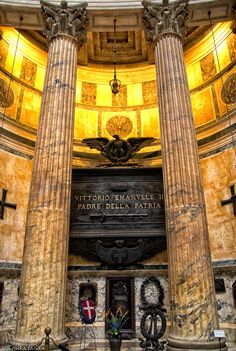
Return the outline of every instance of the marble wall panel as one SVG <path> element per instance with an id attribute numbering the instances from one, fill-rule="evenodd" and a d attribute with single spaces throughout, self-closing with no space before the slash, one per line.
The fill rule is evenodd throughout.
<path id="1" fill-rule="evenodd" d="M 148 115 L 145 108 L 150 104 L 157 104 L 156 99 L 157 94 L 156 87 L 156 83 L 153 73 L 151 79 L 148 73 L 149 80 L 142 82 L 144 73 L 140 68 L 140 82 L 137 81 L 137 71 L 131 73 L 126 69 L 122 71 L 122 83 L 120 93 L 115 96 L 111 92 L 107 79 L 105 70 L 101 80 L 96 81 L 100 74 L 103 74 L 97 69 L 89 71 L 89 69 L 83 77 L 83 81 L 77 79 L 76 100 L 77 104 L 76 108 L 79 109 L 82 104 L 88 105 L 88 111 L 100 113 L 102 119 L 101 111 L 107 111 L 114 112 L 127 110 L 127 104 L 129 110 L 136 111 L 137 115 L 142 113 L 145 114 L 145 124 L 150 125 L 154 123 L 152 114 Z M 14 66 L 14 76 L 19 78 L 29 86 L 26 87 L 13 79 L 10 85 L 14 95 L 14 104 L 5 111 L 7 115 L 33 128 L 37 127 L 40 108 L 40 99 L 46 67 L 24 57 L 18 52 Z M 215 117 L 215 113 L 212 102 L 211 89 L 209 85 L 206 89 L 197 92 L 193 91 L 191 94 L 196 125 L 198 127 L 213 121 Z M 214 59 L 213 52 L 202 59 L 187 65 L 188 78 L 191 89 L 198 87 L 203 81 L 202 74 L 206 81 L 211 78 L 210 67 L 213 65 L 207 61 Z M 227 46 L 225 41 L 219 47 L 219 57 L 221 58 L 222 64 L 227 65 L 234 54 L 234 41 L 227 39 Z M 214 84 L 218 105 L 219 103 L 219 113 L 224 114 L 226 111 L 226 107 L 221 98 L 222 82 L 219 78 Z M 94 124 L 89 123 L 89 128 L 93 132 L 91 136 L 102 135 L 102 130 L 94 120 Z M 13 51 L 7 50 L 6 68 L 10 70 L 13 63 Z M 76 138 L 79 138 L 78 134 L 83 134 L 82 128 L 75 130 Z M 9 85 L 9 80 L 5 74 L 1 73 L 0 77 L 6 80 L 6 84 Z M 135 130 L 137 132 L 131 136 L 141 136 L 140 127 Z M 24 98 L 19 100 L 20 92 L 24 89 Z M 224 80 L 233 72 L 234 68 L 231 72 L 227 73 L 223 79 Z M 38 90 L 30 89 L 30 85 L 34 85 Z M 228 108 L 230 109 L 234 108 L 232 104 Z M 88 129 L 86 125 L 83 129 Z M 135 79 L 131 80 L 134 75 Z M 106 124 L 105 120 L 102 124 Z"/>
<path id="2" fill-rule="evenodd" d="M 156 80 L 154 80 L 152 81 L 142 82 L 143 101 L 145 105 L 152 104 L 157 104 L 157 85 Z"/>
<path id="3" fill-rule="evenodd" d="M 1 100 L 0 107 L 0 112 L 5 114 L 10 117 L 14 119 L 16 118 L 18 106 L 19 106 L 20 86 L 19 84 L 13 81 L 10 81 L 8 77 L 1 72 L 0 73 L 0 81 L 1 79 L 0 90 L 1 97 L 0 102 Z M 8 94 L 8 90 L 9 88 L 9 92 Z"/>
<path id="4" fill-rule="evenodd" d="M 231 61 L 235 60 L 236 58 L 236 44 L 235 35 L 236 34 L 232 33 L 228 36 L 227 41 L 227 42 L 229 54 Z"/>
<path id="5" fill-rule="evenodd" d="M 119 93 L 115 95 L 113 93 L 112 96 L 112 106 L 115 107 L 119 107 L 123 108 L 127 107 L 127 85 L 123 84 L 121 84 Z"/>
<path id="6" fill-rule="evenodd" d="M 17 306 L 19 297 L 18 293 L 19 289 L 19 279 L 13 279 L 9 278 L 3 279 L 0 276 L 0 281 L 4 282 L 3 294 L 2 298 L 2 302 L 0 310 L 0 344 L 6 344 L 9 340 L 15 329 L 16 324 Z"/>
<path id="7" fill-rule="evenodd" d="M 79 285 L 82 283 L 96 283 L 98 288 L 97 305 L 96 311 L 97 315 L 95 323 L 96 332 L 97 338 L 104 338 L 105 324 L 105 308 L 106 286 L 106 277 L 92 277 L 89 275 L 87 276 L 83 276 L 80 278 L 69 278 L 67 288 L 66 311 L 66 316 L 67 336 L 71 339 L 75 339 L 80 340 L 82 332 L 78 307 L 79 299 Z M 135 304 L 136 326 L 136 333 L 137 337 L 142 336 L 140 330 L 140 321 L 142 317 L 143 312 L 140 308 L 142 304 L 141 299 L 140 290 L 143 282 L 145 281 L 146 277 L 142 277 L 134 278 L 135 292 Z M 163 308 L 165 308 L 167 317 L 168 319 L 169 311 L 169 290 L 167 278 L 165 276 L 161 276 L 156 278 L 158 278 L 164 290 L 164 301 Z M 147 289 L 147 296 L 153 293 L 153 291 Z"/>
<path id="8" fill-rule="evenodd" d="M 220 275 L 216 274 L 215 277 L 218 278 L 223 278 L 224 279 L 226 292 L 224 293 L 218 293 L 216 294 L 217 302 L 217 307 L 219 318 L 220 323 L 236 323 L 236 307 L 234 302 L 232 290 L 232 286 L 235 280 L 236 280 L 235 273 L 225 275 L 225 274 Z"/>
<path id="9" fill-rule="evenodd" d="M 208 225 L 211 249 L 213 260 L 235 259 L 236 255 L 236 224 L 235 217 L 233 213 L 233 206 L 230 204 L 223 207 L 221 205 L 221 200 L 230 198 L 230 185 L 236 183 L 235 154 L 231 148 L 220 153 L 201 160 L 201 164 L 203 177 L 203 182 L 207 213 Z"/>
<path id="10" fill-rule="evenodd" d="M 20 120 L 21 122 L 30 126 L 36 129 L 38 125 L 40 109 L 41 101 L 41 95 L 37 94 L 32 91 L 28 89 L 25 89 L 24 92 L 22 101 L 21 110 Z"/>
<path id="11" fill-rule="evenodd" d="M 76 86 L 76 107 L 77 105 L 77 104 L 81 103 L 82 91 L 82 81 L 77 79 Z"/>
<path id="12" fill-rule="evenodd" d="M 224 85 L 224 82 L 226 82 L 227 78 L 231 76 L 236 73 L 236 67 L 234 67 L 221 78 L 223 79 L 219 79 L 214 82 L 219 109 L 220 114 L 222 115 L 227 113 L 227 109 L 229 111 L 235 109 L 235 103 L 230 104 L 226 105 L 224 101 L 222 99 L 222 89 Z M 235 84 L 233 87 L 235 91 Z"/>
<path id="13" fill-rule="evenodd" d="M 127 87 L 127 106 L 134 106 L 143 105 L 143 100 L 142 87 L 142 83 L 137 83 L 135 84 L 128 84 Z"/>
<path id="14" fill-rule="evenodd" d="M 105 314 L 106 278 L 102 277 L 81 276 L 80 278 L 72 278 L 68 279 L 67 287 L 66 308 L 66 315 L 65 319 L 66 325 L 66 334 L 70 339 L 74 339 L 81 340 L 81 334 L 85 332 L 82 331 L 81 320 L 78 305 L 79 307 L 79 288 L 81 283 L 91 283 L 97 285 L 97 295 L 96 318 L 95 322 L 96 332 L 96 336 L 99 338 L 104 338 L 105 324 L 104 325 L 105 318 Z M 88 340 L 91 335 L 92 331 L 88 330 L 90 334 L 87 334 Z"/>
<path id="15" fill-rule="evenodd" d="M 135 280 L 135 305 L 136 325 L 136 335 L 139 339 L 139 337 L 143 337 L 140 328 L 140 322 L 143 314 L 143 310 L 141 309 L 142 305 L 141 297 L 140 290 L 141 292 L 141 287 L 146 278 L 145 276 L 141 277 L 136 277 Z M 159 279 L 159 280 L 164 291 L 164 295 L 163 308 L 166 309 L 165 316 L 166 314 L 167 319 L 169 319 L 169 290 L 168 281 L 167 277 L 163 276 L 156 276 L 155 274 L 155 278 Z M 152 298 L 153 291 L 150 286 L 150 289 L 146 289 L 147 293 L 146 295 L 149 302 L 149 297 L 151 302 Z"/>
<path id="16" fill-rule="evenodd" d="M 44 80 L 46 72 L 46 68 L 42 66 L 37 65 L 37 69 L 35 78 L 35 82 L 34 86 L 36 90 L 37 89 L 41 92 L 43 90 Z"/>
<path id="17" fill-rule="evenodd" d="M 235 182 L 236 176 L 234 165 L 234 151 L 229 149 L 207 158 L 201 160 L 208 221 L 210 240 L 213 260 L 218 260 L 231 259 L 236 257 L 236 224 L 232 206 L 233 205 L 221 206 L 221 200 L 229 198 L 230 194 L 229 186 Z M 2 193 L 2 188 L 6 188 L 9 190 L 7 194 L 7 201 L 14 203 L 18 206 L 16 211 L 7 208 L 5 211 L 4 220 L 0 220 L 0 230 L 2 243 L 0 247 L 0 259 L 5 261 L 21 261 L 28 197 L 31 174 L 31 161 L 1 150 L 0 159 L 0 198 Z M 159 262 L 166 262 L 166 256 L 160 255 L 149 260 L 147 264 L 155 264 Z M 76 257 L 72 259 L 72 264 L 88 264 Z M 112 113 L 105 113 L 104 120 L 108 120 L 113 117 Z M 136 118 L 135 114 L 125 116 L 131 119 L 135 123 Z M 93 129 L 90 135 L 80 134 L 81 138 L 92 136 L 95 131 Z M 111 138 L 109 134 L 102 135 Z M 96 116 L 91 117 L 96 119 Z"/>
<path id="18" fill-rule="evenodd" d="M 98 120 L 98 112 L 96 111 L 83 109 L 76 107 L 75 112 L 74 136 L 75 139 L 82 139 L 92 137 L 97 137 L 97 132 L 98 126 L 97 128 Z"/>
<path id="19" fill-rule="evenodd" d="M 141 110 L 140 115 L 141 113 L 141 131 L 142 137 L 149 137 L 151 136 L 156 138 L 160 138 L 160 134 L 159 117 L 159 113 L 158 108 L 151 108 L 153 109 L 149 109 Z"/>
<path id="20" fill-rule="evenodd" d="M 221 91 L 221 98 L 224 103 L 228 105 L 234 105 L 236 102 L 236 73 L 234 73 L 227 77 L 227 78 L 224 82 Z"/>
<path id="21" fill-rule="evenodd" d="M 211 121 L 215 121 L 215 115 L 213 99 L 211 90 L 210 86 L 205 89 L 204 90 L 197 93 L 191 95 L 191 99 L 194 118 L 195 126 L 198 127 Z"/>
<path id="22" fill-rule="evenodd" d="M 200 64 L 202 75 L 202 77 L 203 81 L 207 81 L 214 77 L 214 76 L 217 72 L 214 55 L 213 52 L 212 52 L 200 60 Z"/>
<path id="23" fill-rule="evenodd" d="M 107 107 L 108 106 L 112 106 L 112 95 L 111 88 L 109 84 L 97 84 L 97 87 L 96 92 L 97 90 L 96 102 L 97 106 L 103 106 Z"/>
<path id="24" fill-rule="evenodd" d="M 23 243 L 25 231 L 25 225 L 28 202 L 28 198 L 31 175 L 32 163 L 31 161 L 6 152 L 0 149 L 0 199 L 2 195 L 2 188 L 8 189 L 6 201 L 17 204 L 17 209 L 5 208 L 4 215 L 4 219 L 0 221 L 0 235 L 1 239 L 0 252 L 0 261 L 6 261 L 21 262 L 23 249 Z"/>
<path id="25" fill-rule="evenodd" d="M 0 107 L 4 109 L 7 108 L 9 109 L 14 103 L 14 94 L 13 89 L 9 86 L 8 82 L 4 79 L 0 78 Z"/>
<path id="26" fill-rule="evenodd" d="M 1 67 L 5 67 L 8 51 L 9 46 L 7 42 L 3 40 L 1 40 L 0 43 L 0 65 Z"/>
<path id="27" fill-rule="evenodd" d="M 34 86 L 36 76 L 37 66 L 37 65 L 27 58 L 25 57 L 23 57 L 21 68 L 20 79 L 24 81 L 30 85 Z"/>
<path id="28" fill-rule="evenodd" d="M 5 67 L 4 67 L 8 72 L 13 74 L 14 77 L 19 78 L 20 76 L 22 63 L 23 57 L 24 56 L 20 53 L 18 51 L 16 55 L 16 52 L 15 47 L 9 46 L 9 47 L 5 64 Z"/>
<path id="29" fill-rule="evenodd" d="M 195 88 L 203 83 L 203 79 L 202 78 L 200 62 L 198 61 L 190 65 L 186 66 L 187 76 L 189 87 L 190 90 Z"/>
<path id="30" fill-rule="evenodd" d="M 97 339 L 103 339 L 105 336 L 105 308 L 106 286 L 106 278 L 89 274 L 84 276 L 83 274 L 79 277 L 70 276 L 67 282 L 66 315 L 65 326 L 66 324 L 66 333 L 70 341 L 77 342 L 81 341 L 82 335 L 85 332 L 82 327 L 78 306 L 79 302 L 79 287 L 81 283 L 94 283 L 97 287 L 97 302 L 96 313 L 97 315 L 94 327 Z M 227 270 L 220 271 L 219 269 L 215 274 L 215 278 L 223 278 L 225 283 L 226 293 L 217 293 L 217 306 L 220 324 L 220 328 L 225 330 L 227 338 L 227 342 L 235 346 L 236 336 L 234 326 L 236 322 L 236 307 L 234 303 L 232 292 L 232 286 L 236 279 L 236 275 L 234 271 Z M 4 287 L 2 305 L 0 316 L 0 343 L 6 343 L 14 330 L 16 321 L 17 305 L 19 297 L 18 293 L 19 289 L 19 279 L 6 276 L 0 278 L 1 281 L 4 281 Z M 143 312 L 141 308 L 142 304 L 140 291 L 143 283 L 147 277 L 145 276 L 134 277 L 135 293 L 136 337 L 142 337 L 140 329 L 140 323 Z M 169 301 L 169 291 L 168 278 L 164 275 L 153 274 L 152 275 L 159 280 L 164 290 L 164 300 L 163 307 L 166 311 L 165 314 L 168 321 L 170 312 Z M 152 301 L 154 292 L 153 288 L 151 285 L 146 290 L 146 296 L 148 301 Z M 90 342 L 91 337 L 93 337 L 94 330 L 87 327 L 85 344 Z M 166 323 L 168 326 L 164 338 L 169 334 L 169 322 Z"/>
<path id="31" fill-rule="evenodd" d="M 215 278 L 224 278 L 225 288 L 226 289 L 225 293 L 220 293 L 216 294 L 217 303 L 217 307 L 220 325 L 220 329 L 223 329 L 225 332 L 227 344 L 230 348 L 231 346 L 234 351 L 236 347 L 236 330 L 235 326 L 236 322 L 236 306 L 233 298 L 232 287 L 233 284 L 236 280 L 236 275 L 234 271 L 227 270 L 229 271 L 219 271 L 215 273 Z"/>
<path id="32" fill-rule="evenodd" d="M 83 104 L 92 105 L 96 105 L 96 92 L 97 88 L 96 84 L 92 83 L 84 82 L 82 82 L 82 94 L 81 101 Z"/>
<path id="33" fill-rule="evenodd" d="M 220 69 L 218 66 L 217 70 L 219 71 L 223 71 L 222 70 L 229 65 L 231 60 L 229 50 L 227 43 L 227 41 L 225 40 L 219 45 L 218 45 L 217 49 L 217 53 L 219 61 L 219 63 Z M 217 57 L 215 52 L 215 59 L 217 62 Z"/>

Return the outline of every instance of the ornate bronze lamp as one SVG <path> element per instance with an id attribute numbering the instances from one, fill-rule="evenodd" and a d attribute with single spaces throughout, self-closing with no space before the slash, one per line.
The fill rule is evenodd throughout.
<path id="1" fill-rule="evenodd" d="M 114 19 L 114 45 L 113 49 L 114 57 L 113 55 L 114 71 L 114 77 L 109 83 L 111 87 L 112 92 L 115 96 L 118 92 L 119 94 L 120 84 L 121 86 L 121 81 L 117 79 L 116 74 L 116 63 L 117 65 L 116 58 L 117 49 L 116 46 L 116 19 Z"/>

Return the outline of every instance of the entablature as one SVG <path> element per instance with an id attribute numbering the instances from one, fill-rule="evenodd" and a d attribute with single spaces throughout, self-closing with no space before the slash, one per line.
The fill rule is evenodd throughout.
<path id="1" fill-rule="evenodd" d="M 113 19 L 117 18 L 117 31 L 127 30 L 127 26 L 131 30 L 140 30 L 143 26 L 142 22 L 143 8 L 141 1 L 111 1 L 107 0 L 95 1 L 88 1 L 88 14 L 89 22 L 88 31 L 113 31 Z M 9 0 L 2 0 L 0 3 L 0 25 L 19 27 L 20 17 L 23 16 L 23 23 L 22 28 L 26 29 L 43 30 L 44 26 L 40 8 L 40 3 L 33 0 L 29 1 Z M 211 11 L 211 18 L 213 22 L 220 22 L 232 19 L 232 6 L 235 5 L 233 1 L 228 1 L 224 0 L 220 1 L 216 0 L 210 2 L 206 1 L 193 0 L 189 2 L 189 15 L 188 26 L 196 26 L 209 24 L 208 12 Z M 68 4 L 73 6 L 79 3 L 78 1 L 68 1 Z M 59 4 L 61 1 L 49 1 L 53 4 Z M 163 3 L 160 1 L 152 1 L 156 4 Z"/>

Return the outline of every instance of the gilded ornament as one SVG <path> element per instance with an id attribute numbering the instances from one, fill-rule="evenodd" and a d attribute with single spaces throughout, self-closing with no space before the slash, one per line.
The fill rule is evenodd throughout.
<path id="1" fill-rule="evenodd" d="M 114 136 L 112 135 L 117 134 L 122 138 L 126 137 L 132 132 L 133 126 L 133 125 L 130 119 L 124 116 L 115 116 L 111 118 L 110 118 L 106 124 L 106 129 L 109 134 L 109 135 Z"/>
<path id="2" fill-rule="evenodd" d="M 203 81 L 207 81 L 214 77 L 214 76 L 217 72 L 215 62 L 214 55 L 212 52 L 200 60 L 200 64 L 202 75 Z"/>
<path id="3" fill-rule="evenodd" d="M 123 84 L 120 86 L 120 90 L 119 93 L 115 95 L 113 93 L 112 96 L 112 106 L 115 107 L 126 107 L 127 105 L 127 86 Z M 113 134 L 108 133 L 111 135 Z M 121 136 L 124 137 L 124 135 Z"/>
<path id="4" fill-rule="evenodd" d="M 37 66 L 36 64 L 31 61 L 27 58 L 23 57 L 21 69 L 20 78 L 21 79 L 25 81 L 29 84 L 34 85 L 36 76 Z"/>
<path id="5" fill-rule="evenodd" d="M 8 53 L 8 43 L 7 43 L 3 40 L 1 40 L 0 43 L 0 65 L 1 67 L 5 67 L 6 62 Z"/>
<path id="6" fill-rule="evenodd" d="M 236 73 L 234 73 L 228 77 L 224 83 L 221 92 L 221 97 L 224 103 L 227 104 L 234 104 L 236 101 Z"/>
<path id="7" fill-rule="evenodd" d="M 143 97 L 144 104 L 153 104 L 157 103 L 157 89 L 156 80 L 151 80 L 153 81 L 147 81 L 142 83 L 142 87 Z"/>

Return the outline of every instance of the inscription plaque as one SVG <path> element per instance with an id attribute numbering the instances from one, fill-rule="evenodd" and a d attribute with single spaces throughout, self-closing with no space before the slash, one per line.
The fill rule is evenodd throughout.
<path id="1" fill-rule="evenodd" d="M 160 168 L 144 168 L 140 169 L 120 168 L 111 168 L 107 169 L 73 169 L 71 207 L 71 214 L 70 237 L 76 237 L 83 238 L 136 237 L 165 236 L 165 226 L 164 205 L 162 171 Z"/>

